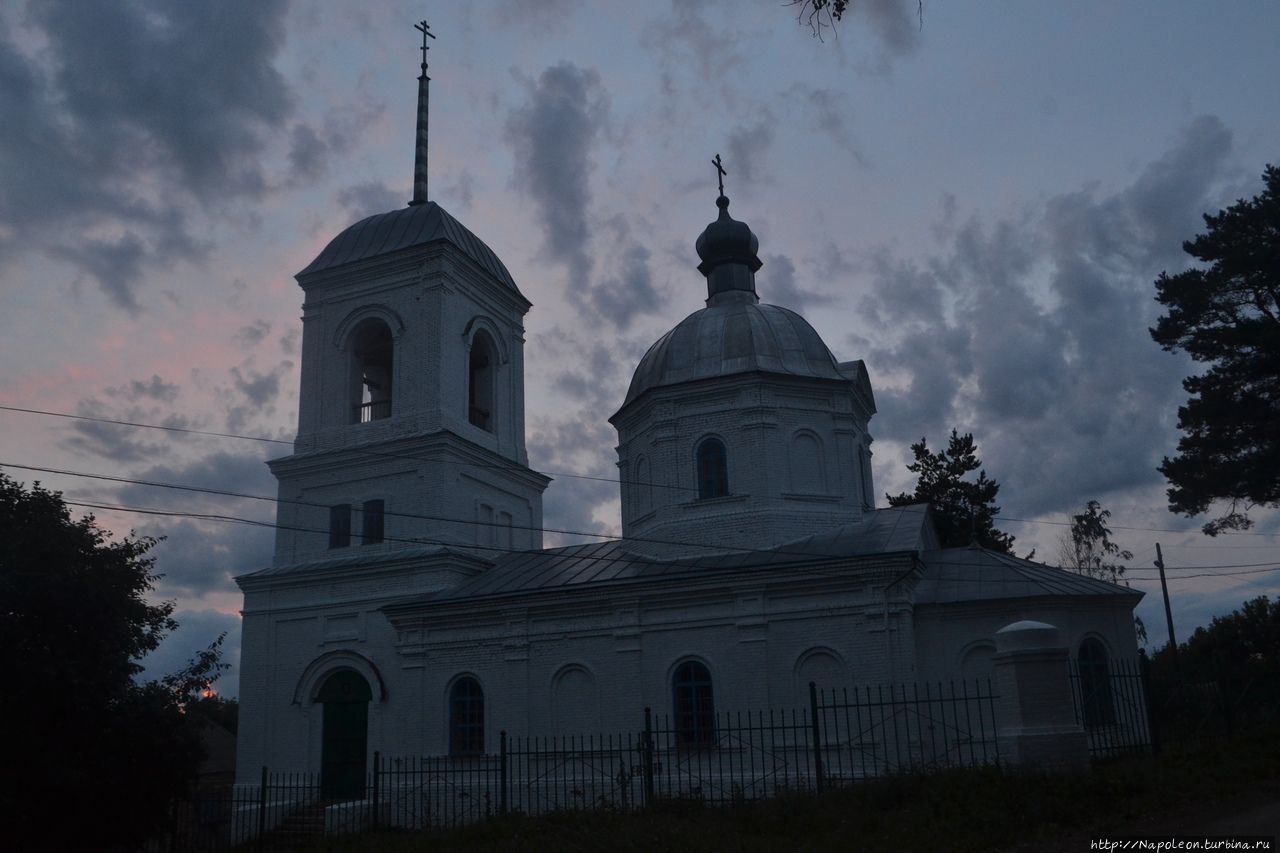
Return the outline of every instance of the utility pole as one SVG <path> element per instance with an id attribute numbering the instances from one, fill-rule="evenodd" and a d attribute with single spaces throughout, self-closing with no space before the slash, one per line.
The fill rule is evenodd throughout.
<path id="1" fill-rule="evenodd" d="M 1153 564 L 1158 568 L 1162 588 L 1164 605 L 1166 617 L 1170 649 L 1175 668 L 1177 664 L 1177 645 L 1175 637 L 1170 601 L 1160 543 L 1156 543 L 1157 558 Z"/>

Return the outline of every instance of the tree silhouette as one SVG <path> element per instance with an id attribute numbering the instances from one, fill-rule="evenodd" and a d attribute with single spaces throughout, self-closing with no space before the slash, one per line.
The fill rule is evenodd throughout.
<path id="1" fill-rule="evenodd" d="M 0 473 L 0 658 L 8 687 L 0 692 L 0 714 L 10 731 L 0 797 L 4 814 L 12 816 L 5 839 L 17 849 L 136 849 L 164 824 L 169 804 L 194 776 L 201 756 L 197 732 L 185 705 L 211 683 L 221 669 L 218 641 L 181 672 L 144 684 L 135 683 L 142 659 L 174 628 L 173 603 L 148 600 L 158 577 L 147 554 L 157 540 L 129 537 L 116 542 L 88 516 L 74 521 L 60 494 L 33 485 L 29 490 Z"/>
<path id="2" fill-rule="evenodd" d="M 1013 537 L 994 528 L 994 518 L 1001 510 L 994 502 L 1000 485 L 987 477 L 977 457 L 977 449 L 971 432 L 961 435 L 953 428 L 946 451 L 930 452 L 925 438 L 910 446 L 915 460 L 906 467 L 919 476 L 914 493 L 885 496 L 892 507 L 925 502 L 931 505 L 933 518 L 943 547 L 960 547 L 974 541 L 991 550 L 1012 554 Z M 965 476 L 974 471 L 979 471 L 976 479 L 966 481 Z"/>
<path id="3" fill-rule="evenodd" d="M 1206 534 L 1252 526 L 1247 512 L 1254 506 L 1280 506 L 1280 340 L 1280 169 L 1268 165 L 1264 171 L 1265 191 L 1248 201 L 1242 200 L 1216 215 L 1204 215 L 1207 231 L 1182 245 L 1186 252 L 1209 267 L 1194 268 L 1173 276 L 1162 273 L 1155 283 L 1157 301 L 1168 310 L 1150 331 L 1154 340 L 1169 352 L 1184 351 L 1209 369 L 1183 381 L 1189 400 L 1178 409 L 1180 437 L 1177 457 L 1164 459 L 1159 469 L 1171 484 L 1167 492 L 1170 511 L 1192 516 L 1207 512 L 1215 499 L 1229 502 L 1225 513 L 1203 525 Z"/>

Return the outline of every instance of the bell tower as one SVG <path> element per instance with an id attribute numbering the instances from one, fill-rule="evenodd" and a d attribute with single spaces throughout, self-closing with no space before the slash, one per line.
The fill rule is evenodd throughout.
<path id="1" fill-rule="evenodd" d="M 275 564 L 279 566 L 346 556 L 373 557 L 423 545 L 488 550 L 540 548 L 542 519 L 541 494 L 550 480 L 528 468 L 524 441 L 523 318 L 531 306 L 502 262 L 488 246 L 427 195 L 428 110 L 427 37 L 434 38 L 424 24 L 416 133 L 413 197 L 406 207 L 366 218 L 340 232 L 296 278 L 305 295 L 298 429 L 293 455 L 269 463 L 281 486 Z"/>

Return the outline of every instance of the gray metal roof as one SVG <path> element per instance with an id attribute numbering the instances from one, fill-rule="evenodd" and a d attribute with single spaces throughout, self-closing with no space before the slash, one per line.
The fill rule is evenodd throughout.
<path id="1" fill-rule="evenodd" d="M 745 301 L 708 306 L 691 314 L 650 347 L 638 365 L 625 398 L 624 407 L 652 388 L 703 379 L 756 371 L 839 380 L 844 379 L 831 353 L 816 331 L 799 314 L 782 307 Z"/>
<path id="2" fill-rule="evenodd" d="M 1095 596 L 1142 597 L 1142 592 L 1054 567 L 1040 564 L 981 548 L 967 547 L 927 551 L 921 554 L 922 576 L 915 590 L 915 603 L 920 604 L 941 604 L 985 600 L 1051 596 Z"/>
<path id="3" fill-rule="evenodd" d="M 393 550 L 373 554 L 359 549 L 348 549 L 314 560 L 291 564 L 272 566 L 239 575 L 236 579 L 256 579 L 343 569 L 362 568 L 377 564 L 391 564 L 423 560 L 449 555 L 476 559 L 466 552 L 439 545 L 423 545 L 397 548 Z"/>
<path id="4" fill-rule="evenodd" d="M 298 273 L 298 277 L 441 240 L 451 243 L 507 287 L 518 292 L 515 282 L 497 255 L 482 241 L 435 202 L 428 202 L 368 217 L 350 226 L 335 237 L 305 269 Z"/>
<path id="5" fill-rule="evenodd" d="M 924 505 L 880 509 L 864 514 L 862 519 L 822 535 L 807 537 L 767 550 L 710 553 L 699 557 L 659 560 L 629 552 L 621 540 L 510 554 L 499 558 L 491 568 L 452 589 L 432 594 L 422 602 L 452 601 L 571 587 L 582 587 L 685 575 L 702 575 L 716 571 L 785 569 L 839 558 L 915 550 L 935 544 Z"/>

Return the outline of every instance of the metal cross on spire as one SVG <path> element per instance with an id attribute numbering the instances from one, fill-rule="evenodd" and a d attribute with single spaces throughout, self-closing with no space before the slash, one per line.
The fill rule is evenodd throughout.
<path id="1" fill-rule="evenodd" d="M 435 39 L 435 35 L 430 32 L 428 23 L 424 20 L 414 25 L 417 30 L 422 33 L 422 55 L 421 72 L 418 79 L 418 99 L 413 196 L 409 206 L 424 205 L 427 201 L 428 175 L 428 154 L 429 78 L 427 74 L 427 62 L 428 38 Z"/>
<path id="2" fill-rule="evenodd" d="M 718 153 L 712 162 L 716 169 L 718 174 L 718 181 L 719 195 L 724 196 L 724 185 L 723 180 L 727 173 L 722 164 L 721 157 Z"/>
<path id="3" fill-rule="evenodd" d="M 422 55 L 422 61 L 421 65 L 424 72 L 427 68 L 427 51 L 429 48 L 427 38 L 435 39 L 436 37 L 429 29 L 428 21 L 424 20 L 414 25 L 416 29 L 421 32 L 423 37 L 421 49 Z"/>

